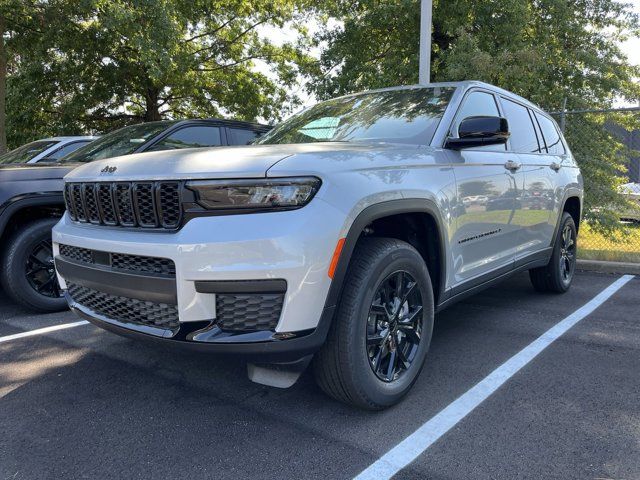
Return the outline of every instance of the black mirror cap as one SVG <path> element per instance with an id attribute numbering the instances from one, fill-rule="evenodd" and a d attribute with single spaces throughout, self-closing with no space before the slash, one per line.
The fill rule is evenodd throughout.
<path id="1" fill-rule="evenodd" d="M 455 149 L 460 149 L 488 145 L 505 144 L 510 136 L 507 118 L 488 116 L 475 116 L 466 118 L 461 122 L 458 128 L 458 138 L 449 138 L 446 143 L 446 148 Z"/>

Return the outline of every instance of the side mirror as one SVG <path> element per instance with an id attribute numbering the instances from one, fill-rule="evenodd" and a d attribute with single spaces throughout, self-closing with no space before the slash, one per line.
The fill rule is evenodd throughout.
<path id="1" fill-rule="evenodd" d="M 489 145 L 505 144 L 510 136 L 507 118 L 487 116 L 475 116 L 466 118 L 461 122 L 458 128 L 458 138 L 449 137 L 446 142 L 445 148 L 456 150 L 473 147 Z"/>

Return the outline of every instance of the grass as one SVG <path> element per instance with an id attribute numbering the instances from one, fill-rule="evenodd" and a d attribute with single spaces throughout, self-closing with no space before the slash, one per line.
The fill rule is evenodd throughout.
<path id="1" fill-rule="evenodd" d="M 597 233 L 590 229 L 588 224 L 581 224 L 578 240 L 578 258 L 588 260 L 598 260 L 640 263 L 640 225 L 629 225 L 630 234 L 627 236 L 619 235 L 613 238 L 607 238 L 602 235 Z"/>

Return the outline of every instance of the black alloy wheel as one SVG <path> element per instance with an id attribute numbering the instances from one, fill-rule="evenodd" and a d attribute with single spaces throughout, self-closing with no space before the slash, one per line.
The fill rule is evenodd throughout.
<path id="1" fill-rule="evenodd" d="M 414 278 L 407 271 L 398 271 L 385 278 L 377 289 L 369 311 L 367 322 L 367 332 L 366 341 L 369 364 L 378 378 L 386 382 L 392 382 L 398 380 L 410 367 L 414 360 L 420 344 L 421 336 L 423 304 L 421 295 Z"/>
<path id="2" fill-rule="evenodd" d="M 63 296 L 56 276 L 54 263 L 52 243 L 50 240 L 43 240 L 35 245 L 26 260 L 26 264 L 25 275 L 29 284 L 38 294 L 51 298 L 59 298 Z"/>
<path id="3" fill-rule="evenodd" d="M 576 265 L 576 251 L 575 230 L 570 224 L 566 224 L 564 227 L 562 232 L 560 258 L 560 272 L 564 283 L 570 284 L 574 274 Z"/>
<path id="4" fill-rule="evenodd" d="M 19 226 L 8 238 L 0 257 L 0 282 L 5 292 L 16 302 L 32 310 L 43 312 L 53 312 L 62 310 L 67 308 L 67 303 L 60 288 L 55 271 L 52 244 L 52 229 L 59 219 L 47 217 L 32 220 Z"/>

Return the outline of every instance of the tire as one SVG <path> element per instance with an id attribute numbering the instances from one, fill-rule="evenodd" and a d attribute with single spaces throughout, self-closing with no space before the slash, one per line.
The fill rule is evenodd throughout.
<path id="1" fill-rule="evenodd" d="M 12 235 L 7 242 L 2 257 L 2 263 L 0 273 L 0 281 L 5 292 L 16 302 L 32 310 L 40 312 L 53 312 L 62 310 L 67 308 L 66 300 L 61 296 L 57 278 L 53 275 L 53 283 L 50 282 L 53 267 L 51 251 L 51 230 L 58 221 L 54 217 L 35 220 L 25 225 Z M 38 286 L 42 287 L 42 294 L 36 290 Z M 28 278 L 28 268 L 32 272 L 32 276 Z"/>
<path id="2" fill-rule="evenodd" d="M 529 270 L 530 279 L 536 291 L 541 292 L 564 293 L 568 291 L 571 285 L 575 271 L 576 263 L 577 229 L 574 221 L 570 213 L 564 212 L 561 218 L 560 226 L 554 246 L 552 256 L 549 262 L 546 266 Z"/>
<path id="3" fill-rule="evenodd" d="M 429 272 L 420 254 L 409 243 L 389 238 L 366 238 L 358 243 L 348 269 L 341 298 L 325 344 L 314 358 L 314 371 L 317 382 L 324 392 L 341 402 L 369 410 L 380 410 L 395 404 L 410 390 L 423 367 L 432 336 L 434 313 L 434 298 Z M 403 286 L 404 293 L 394 298 L 406 298 L 406 302 L 395 302 L 393 307 L 385 309 L 383 298 L 391 299 L 398 284 Z M 397 374 L 389 368 L 393 358 L 398 368 Z M 390 312 L 400 316 L 394 321 Z"/>

